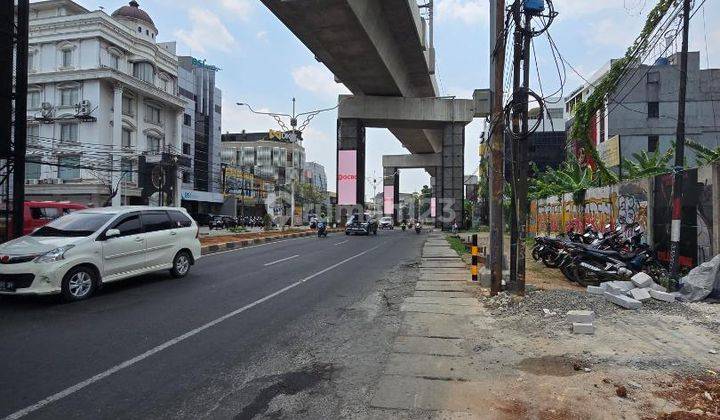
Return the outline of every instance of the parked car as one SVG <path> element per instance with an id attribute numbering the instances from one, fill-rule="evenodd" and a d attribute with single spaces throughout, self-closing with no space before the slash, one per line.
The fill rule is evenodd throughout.
<path id="1" fill-rule="evenodd" d="M 379 228 L 382 229 L 390 229 L 390 230 L 394 229 L 394 225 L 392 217 L 385 216 L 380 219 L 379 224 Z"/>
<path id="2" fill-rule="evenodd" d="M 45 225 L 53 220 L 70 213 L 87 208 L 87 206 L 78 203 L 74 203 L 67 201 L 24 201 L 23 224 L 23 235 L 29 234 L 34 230 Z M 0 231 L 4 231 L 7 227 L 5 225 L 5 210 L 3 210 L 3 214 L 0 218 Z M 12 226 L 12 214 L 9 219 L 10 226 Z M 14 237 L 11 230 L 10 238 Z"/>
<path id="3" fill-rule="evenodd" d="M 11 295 L 43 295 L 60 293 L 66 301 L 75 301 L 89 298 L 102 284 L 161 270 L 169 270 L 173 277 L 180 278 L 186 276 L 191 267 L 201 256 L 198 225 L 182 208 L 131 206 L 80 210 L 58 218 L 30 234 L 0 245 L 0 294 Z"/>
<path id="4" fill-rule="evenodd" d="M 371 233 L 377 235 L 378 225 L 377 219 L 375 219 L 370 213 L 364 213 L 362 214 L 354 214 L 347 220 L 345 231 L 346 235 L 355 234 L 370 235 Z"/>

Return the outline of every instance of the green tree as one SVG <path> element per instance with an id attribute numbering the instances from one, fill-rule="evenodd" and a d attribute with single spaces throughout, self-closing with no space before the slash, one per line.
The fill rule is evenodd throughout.
<path id="1" fill-rule="evenodd" d="M 664 154 L 657 151 L 651 153 L 644 151 L 632 154 L 634 161 L 625 159 L 621 162 L 624 173 L 624 177 L 628 179 L 635 179 L 652 177 L 670 172 L 669 163 L 674 154 L 672 149 L 668 149 Z"/>
<path id="2" fill-rule="evenodd" d="M 696 152 L 696 165 L 701 166 L 706 165 L 715 162 L 720 161 L 720 147 L 714 148 L 716 149 L 711 149 L 697 142 L 692 140 L 686 139 L 685 143 L 687 147 L 691 149 Z"/>

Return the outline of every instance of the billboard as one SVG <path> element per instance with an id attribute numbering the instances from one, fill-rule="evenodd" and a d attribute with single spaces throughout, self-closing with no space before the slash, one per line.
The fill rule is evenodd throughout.
<path id="1" fill-rule="evenodd" d="M 436 199 L 435 197 L 431 197 L 430 202 L 430 216 L 433 218 L 437 217 L 436 216 Z"/>
<path id="2" fill-rule="evenodd" d="M 383 193 L 383 211 L 385 215 L 394 215 L 394 186 L 384 186 Z"/>
<path id="3" fill-rule="evenodd" d="M 616 167 L 620 165 L 620 137 L 616 135 L 597 145 L 597 150 L 601 160 L 603 161 L 606 166 L 611 167 Z"/>
<path id="4" fill-rule="evenodd" d="M 338 195 L 338 205 L 357 205 L 357 150 L 340 150 L 338 153 L 337 187 Z"/>

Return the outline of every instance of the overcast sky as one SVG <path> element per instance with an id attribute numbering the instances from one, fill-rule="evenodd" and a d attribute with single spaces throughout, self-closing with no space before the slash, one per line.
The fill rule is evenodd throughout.
<path id="1" fill-rule="evenodd" d="M 346 92 L 343 86 L 335 83 L 332 75 L 283 24 L 257 0 L 139 0 L 140 6 L 150 14 L 159 29 L 159 41 L 177 41 L 179 54 L 189 54 L 222 68 L 218 76 L 218 85 L 223 91 L 223 131 L 265 131 L 278 128 L 272 119 L 251 114 L 247 109 L 234 106 L 235 102 L 248 102 L 255 108 L 287 113 L 291 112 L 291 97 L 297 97 L 298 112 L 335 106 L 338 93 Z M 611 58 L 620 57 L 638 33 L 655 0 L 554 0 L 560 15 L 550 30 L 563 55 L 583 76 L 588 77 Z M 488 0 L 436 0 L 436 27 L 437 72 L 441 94 L 469 98 L 474 88 L 488 88 Z M 706 57 L 714 68 L 720 67 L 720 27 L 714 23 L 720 21 L 720 0 L 707 0 L 692 20 L 690 50 L 701 51 L 701 67 L 706 67 Z M 335 141 L 336 113 L 329 112 L 314 119 L 303 134 L 308 159 L 325 165 L 331 191 L 335 188 Z M 367 176 L 382 176 L 381 158 L 382 154 L 402 154 L 407 152 L 387 130 L 369 129 L 367 133 Z M 560 87 L 559 78 L 545 36 L 536 40 L 538 63 L 544 94 L 552 93 Z M 466 138 L 466 174 L 475 172 L 477 147 L 483 121 L 476 121 L 468 127 Z M 401 173 L 401 192 L 412 192 L 429 183 L 429 178 L 423 170 L 412 170 Z M 109 13 L 127 2 L 118 0 L 80 0 L 79 3 L 92 10 L 102 6 Z M 567 68 L 567 81 L 562 92 L 565 96 L 580 85 L 581 79 Z M 533 68 L 533 87 L 539 91 L 536 74 Z M 370 195 L 373 189 L 369 183 L 366 192 Z"/>

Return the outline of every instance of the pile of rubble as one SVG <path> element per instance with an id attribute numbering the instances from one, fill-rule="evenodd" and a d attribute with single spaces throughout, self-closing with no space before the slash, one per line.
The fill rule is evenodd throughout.
<path id="1" fill-rule="evenodd" d="M 645 273 L 638 273 L 631 278 L 631 281 L 611 281 L 600 284 L 600 286 L 587 286 L 587 293 L 594 295 L 600 295 L 604 296 L 606 300 L 626 309 L 640 309 L 644 301 L 652 299 L 665 302 L 675 302 L 675 295 L 667 292 L 666 288 L 655 283 L 651 277 Z"/>

